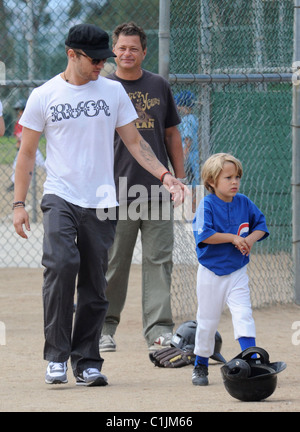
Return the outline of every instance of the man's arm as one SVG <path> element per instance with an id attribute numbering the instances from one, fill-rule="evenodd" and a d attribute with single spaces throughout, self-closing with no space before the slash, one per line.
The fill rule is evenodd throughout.
<path id="1" fill-rule="evenodd" d="M 5 124 L 4 119 L 1 115 L 0 118 L 0 136 L 3 136 L 5 132 Z"/>
<path id="2" fill-rule="evenodd" d="M 14 202 L 25 203 L 26 198 L 29 187 L 31 181 L 34 168 L 36 152 L 38 146 L 41 133 L 27 128 L 23 126 L 21 147 L 19 151 L 15 173 Z M 27 236 L 23 229 L 23 223 L 28 231 L 30 230 L 29 217 L 24 207 L 21 205 L 15 207 L 13 211 L 13 223 L 16 231 L 22 238 L 27 238 Z"/>
<path id="3" fill-rule="evenodd" d="M 141 166 L 149 172 L 156 178 L 161 179 L 161 176 L 168 170 L 157 158 L 150 145 L 146 142 L 138 131 L 133 123 L 130 123 L 116 129 L 121 138 L 128 150 Z M 189 193 L 187 188 L 170 173 L 165 175 L 163 178 L 163 184 L 171 194 L 175 204 L 181 204 L 184 200 L 184 194 Z"/>
<path id="4" fill-rule="evenodd" d="M 2 103 L 0 100 L 0 136 L 3 136 L 5 132 L 5 124 L 3 116 L 3 110 Z"/>
<path id="5" fill-rule="evenodd" d="M 178 178 L 185 178 L 184 161 L 182 142 L 180 133 L 176 125 L 165 129 L 165 143 L 168 155 L 176 176 Z"/>

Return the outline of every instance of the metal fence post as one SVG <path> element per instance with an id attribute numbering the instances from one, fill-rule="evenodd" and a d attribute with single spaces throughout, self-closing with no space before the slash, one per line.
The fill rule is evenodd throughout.
<path id="1" fill-rule="evenodd" d="M 201 86 L 199 92 L 201 108 L 199 121 L 200 123 L 199 132 L 200 150 L 200 158 L 199 165 L 202 166 L 206 159 L 210 156 L 211 150 L 211 93 L 212 89 L 211 86 Z M 201 46 L 203 46 L 200 57 L 199 73 L 210 74 L 212 66 L 211 63 L 211 8 L 209 0 L 205 0 L 201 2 L 200 9 L 200 22 L 199 22 L 201 41 Z"/>
<path id="2" fill-rule="evenodd" d="M 170 0 L 160 0 L 159 9 L 159 34 L 158 32 L 159 39 L 159 74 L 168 80 L 169 78 L 169 66 L 170 56 L 169 52 L 170 40 Z"/>
<path id="3" fill-rule="evenodd" d="M 293 236 L 293 251 L 295 287 L 295 300 L 297 304 L 300 304 L 300 226 L 299 222 L 300 212 L 300 85 L 293 85 L 293 107 L 292 130 L 293 143 L 292 146 L 293 153 L 292 160 L 292 198 L 293 206 L 292 210 L 293 214 L 292 216 Z M 300 0 L 295 0 L 294 7 L 294 62 L 300 62 Z"/>

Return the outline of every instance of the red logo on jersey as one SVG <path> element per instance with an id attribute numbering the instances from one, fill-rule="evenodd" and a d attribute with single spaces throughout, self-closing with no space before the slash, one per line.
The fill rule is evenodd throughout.
<path id="1" fill-rule="evenodd" d="M 247 222 L 240 224 L 237 234 L 237 235 L 241 236 L 243 234 L 247 234 L 249 231 L 249 223 Z"/>

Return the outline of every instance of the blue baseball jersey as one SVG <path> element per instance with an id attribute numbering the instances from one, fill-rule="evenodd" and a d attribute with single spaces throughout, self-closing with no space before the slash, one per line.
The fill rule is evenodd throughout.
<path id="1" fill-rule="evenodd" d="M 244 255 L 231 243 L 214 244 L 214 245 L 202 243 L 204 240 L 216 233 L 230 233 L 246 237 L 254 231 L 259 230 L 264 231 L 265 235 L 260 240 L 266 238 L 269 234 L 264 215 L 258 208 L 249 198 L 242 194 L 238 194 L 234 196 L 232 202 L 226 202 L 217 197 L 215 194 L 209 194 L 202 199 L 197 209 L 193 224 L 193 231 L 196 244 L 196 250 L 198 261 L 204 266 L 216 274 L 220 276 L 229 274 L 245 266 L 249 261 L 249 256 Z"/>

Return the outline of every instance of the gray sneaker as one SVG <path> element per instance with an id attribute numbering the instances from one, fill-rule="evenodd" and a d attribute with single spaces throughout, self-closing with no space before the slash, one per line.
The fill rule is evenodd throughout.
<path id="1" fill-rule="evenodd" d="M 112 335 L 103 335 L 100 337 L 99 346 L 100 352 L 112 352 L 116 351 L 116 344 L 114 339 Z"/>
<path id="2" fill-rule="evenodd" d="M 79 373 L 76 377 L 76 385 L 83 386 L 105 386 L 108 384 L 106 375 L 101 374 L 101 373 L 98 369 L 94 368 L 88 368 L 81 373 Z"/>
<path id="3" fill-rule="evenodd" d="M 49 362 L 46 372 L 45 381 L 48 384 L 59 384 L 66 383 L 68 382 L 67 377 L 67 362 Z"/>
<path id="4" fill-rule="evenodd" d="M 172 333 L 165 333 L 155 339 L 153 343 L 148 349 L 151 351 L 153 351 L 158 350 L 162 348 L 169 347 L 171 343 L 172 339 Z"/>
<path id="5" fill-rule="evenodd" d="M 192 382 L 194 385 L 203 386 L 204 386 L 208 385 L 208 377 L 207 379 L 208 374 L 208 370 L 207 366 L 201 364 L 194 366 L 192 377 Z"/>

